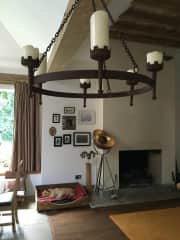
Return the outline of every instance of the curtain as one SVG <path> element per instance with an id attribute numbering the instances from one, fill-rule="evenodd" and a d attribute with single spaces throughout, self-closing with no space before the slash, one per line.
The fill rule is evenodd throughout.
<path id="1" fill-rule="evenodd" d="M 12 163 L 11 167 L 13 171 L 17 171 L 17 165 L 19 160 L 24 160 L 24 165 L 23 163 L 25 173 L 29 173 L 40 172 L 41 168 L 41 156 L 40 133 L 40 110 L 39 97 L 40 96 L 36 95 L 31 98 L 29 96 L 29 88 L 27 83 L 15 83 L 15 88 L 14 111 L 14 133 L 13 152 Z"/>

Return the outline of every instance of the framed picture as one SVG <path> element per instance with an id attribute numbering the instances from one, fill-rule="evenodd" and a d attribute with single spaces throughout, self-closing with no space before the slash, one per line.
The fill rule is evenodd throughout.
<path id="1" fill-rule="evenodd" d="M 62 145 L 62 137 L 60 136 L 55 136 L 54 139 L 54 147 L 61 147 Z"/>
<path id="2" fill-rule="evenodd" d="M 75 114 L 75 107 L 64 107 L 64 114 Z"/>
<path id="3" fill-rule="evenodd" d="M 60 123 L 60 114 L 54 113 L 52 116 L 52 123 Z"/>
<path id="4" fill-rule="evenodd" d="M 92 110 L 81 110 L 80 112 L 79 110 L 78 119 L 78 123 L 84 125 L 82 124 L 87 125 L 92 125 L 96 123 L 96 112 Z"/>
<path id="5" fill-rule="evenodd" d="M 71 144 L 71 134 L 64 134 L 63 137 L 63 144 Z"/>
<path id="6" fill-rule="evenodd" d="M 76 128 L 76 116 L 63 116 L 62 119 L 62 129 L 65 130 L 75 130 Z"/>
<path id="7" fill-rule="evenodd" d="M 90 146 L 91 144 L 91 133 L 89 132 L 74 132 L 73 135 L 73 146 Z"/>

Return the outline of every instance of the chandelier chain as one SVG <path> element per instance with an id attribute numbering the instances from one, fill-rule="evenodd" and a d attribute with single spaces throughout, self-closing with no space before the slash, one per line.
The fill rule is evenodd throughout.
<path id="1" fill-rule="evenodd" d="M 134 70 L 133 68 L 134 72 L 138 72 L 139 71 L 139 67 L 132 54 L 130 50 L 124 37 L 122 37 L 122 34 L 120 34 L 121 38 L 121 42 L 125 50 L 125 51 L 129 57 L 133 66 Z"/>
<path id="2" fill-rule="evenodd" d="M 64 18 L 56 33 L 55 33 L 53 38 L 51 40 L 49 44 L 46 48 L 46 49 L 42 55 L 39 61 L 39 65 L 41 64 L 44 59 L 47 55 L 47 54 L 50 50 L 53 44 L 54 44 L 60 33 L 63 29 L 65 25 L 68 21 L 70 17 L 71 16 L 73 11 L 75 10 L 78 5 L 80 1 L 81 0 L 75 0 L 67 14 L 65 14 Z"/>
<path id="3" fill-rule="evenodd" d="M 120 40 L 123 46 L 125 51 L 129 57 L 135 71 L 136 72 L 138 72 L 139 68 L 137 63 L 134 58 L 130 50 L 124 37 L 121 32 L 120 35 Z M 109 18 L 114 26 L 115 22 L 116 23 L 112 15 L 107 6 L 107 5 L 104 0 L 101 0 L 101 2 L 104 8 L 108 14 Z"/>

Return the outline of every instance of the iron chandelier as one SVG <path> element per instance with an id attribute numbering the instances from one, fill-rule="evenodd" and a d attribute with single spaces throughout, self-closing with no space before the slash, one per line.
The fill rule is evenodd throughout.
<path id="1" fill-rule="evenodd" d="M 98 68 L 95 70 L 77 70 L 53 72 L 45 72 L 43 67 L 45 63 L 48 51 L 49 51 L 75 9 L 79 6 L 80 0 L 75 0 L 75 1 L 68 13 L 65 16 L 58 30 L 44 52 L 40 57 L 38 49 L 28 45 L 24 47 L 24 54 L 21 59 L 21 63 L 28 68 L 28 75 L 30 95 L 31 97 L 35 93 L 51 96 L 69 98 L 80 98 L 84 99 L 84 107 L 86 107 L 86 98 L 112 98 L 130 96 L 130 105 L 133 105 L 133 96 L 151 91 L 152 91 L 152 98 L 156 100 L 156 86 L 157 72 L 162 70 L 164 56 L 162 52 L 155 51 L 147 54 L 147 70 L 153 73 L 151 77 L 139 73 L 139 68 L 123 36 L 121 36 L 121 42 L 124 49 L 132 64 L 132 71 L 108 70 L 106 67 L 106 60 L 110 58 L 111 53 L 109 45 L 109 18 L 113 25 L 115 22 L 104 0 L 100 0 L 102 4 L 103 10 L 96 10 L 95 0 L 92 0 L 92 6 L 93 12 L 90 21 L 90 34 L 91 38 L 90 57 L 98 62 Z M 80 80 L 80 87 L 84 90 L 78 93 L 72 92 L 54 91 L 43 88 L 42 84 L 50 81 L 65 80 L 70 80 L 72 79 L 76 79 Z M 110 84 L 110 79 L 125 81 L 129 88 L 128 90 L 112 91 Z M 88 93 L 88 90 L 91 86 L 90 79 L 98 79 L 98 91 L 96 92 Z M 103 85 L 106 81 L 108 91 L 104 92 Z M 138 83 L 143 83 L 143 86 L 137 88 Z M 34 75 L 36 70 L 40 74 Z"/>

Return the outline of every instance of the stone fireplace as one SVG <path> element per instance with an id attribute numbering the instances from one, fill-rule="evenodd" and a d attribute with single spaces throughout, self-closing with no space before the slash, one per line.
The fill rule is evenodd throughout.
<path id="1" fill-rule="evenodd" d="M 123 150 L 119 151 L 119 184 L 120 188 L 123 187 L 144 187 L 149 186 L 155 184 L 160 184 L 161 182 L 161 150 L 156 150 L 150 149 L 152 150 Z"/>

